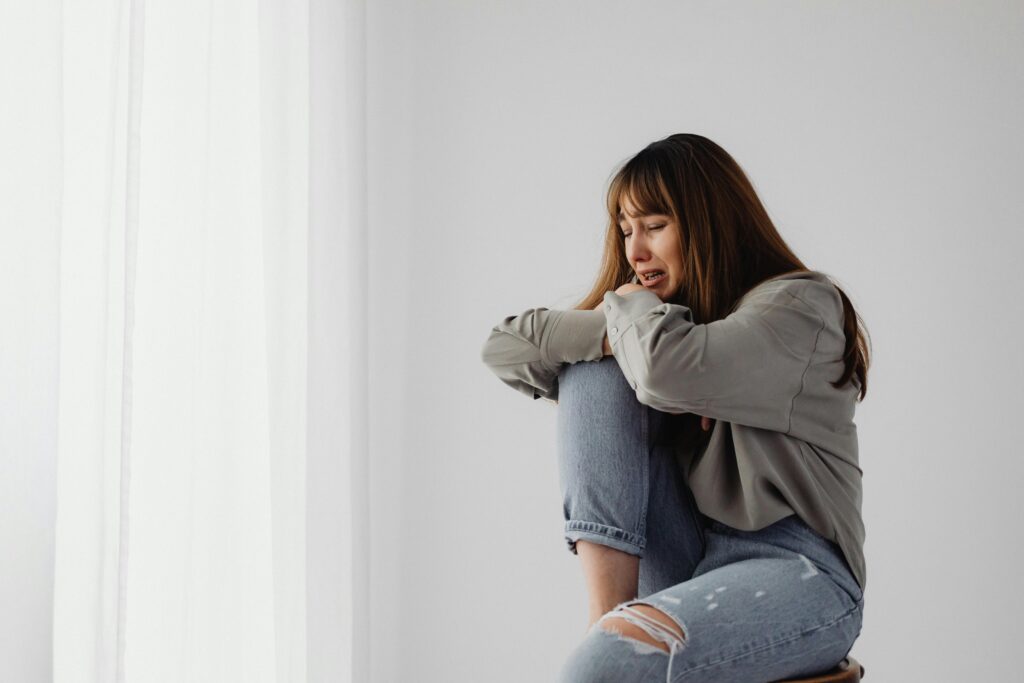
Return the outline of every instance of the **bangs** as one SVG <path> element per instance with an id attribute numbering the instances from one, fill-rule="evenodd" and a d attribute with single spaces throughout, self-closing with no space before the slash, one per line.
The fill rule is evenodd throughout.
<path id="1" fill-rule="evenodd" d="M 623 169 L 609 195 L 608 211 L 613 223 L 617 224 L 619 211 L 625 212 L 622 206 L 623 198 L 628 198 L 629 202 L 642 214 L 661 214 L 678 218 L 672 206 L 668 191 L 656 168 L 649 167 L 643 164 L 637 164 Z"/>

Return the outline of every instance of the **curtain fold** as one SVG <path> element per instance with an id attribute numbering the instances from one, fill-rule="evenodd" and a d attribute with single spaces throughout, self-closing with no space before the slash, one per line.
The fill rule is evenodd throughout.
<path id="1" fill-rule="evenodd" d="M 338 199 L 314 193 L 311 64 L 309 4 L 284 0 L 152 3 L 141 0 L 70 1 L 62 3 L 62 143 L 57 520 L 54 608 L 54 678 L 57 683 L 125 681 L 296 682 L 309 680 L 310 632 L 351 656 L 352 618 L 352 543 L 362 536 L 352 515 L 350 469 L 366 455 L 353 435 L 363 433 L 360 414 L 339 408 L 310 447 L 310 430 L 322 421 L 323 409 L 309 410 L 328 382 L 346 406 L 354 389 L 349 383 L 365 352 L 355 276 L 344 265 L 366 259 L 351 250 L 361 248 L 362 168 L 352 168 Z M 333 528 L 348 530 L 335 561 L 309 579 L 319 537 L 307 529 L 310 452 L 314 463 L 336 463 L 319 486 L 331 491 Z M 332 622 L 309 621 L 309 607 L 326 585 L 337 595 Z M 325 243 L 339 253 L 317 254 L 340 269 L 341 276 L 315 278 L 311 244 Z M 317 345 L 313 322 L 343 335 L 344 348 Z M 352 128 L 328 136 L 335 144 L 363 135 L 364 122 L 336 123 Z M 361 86 L 336 93 L 357 109 L 364 94 Z M 341 680 L 351 680 L 351 660 L 344 660 Z"/>

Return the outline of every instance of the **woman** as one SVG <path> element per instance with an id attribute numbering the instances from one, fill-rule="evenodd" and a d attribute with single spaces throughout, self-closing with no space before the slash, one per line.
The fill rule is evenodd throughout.
<path id="1" fill-rule="evenodd" d="M 493 327 L 481 358 L 502 381 L 529 396 L 558 403 L 558 454 L 569 550 L 580 557 L 590 598 L 590 628 L 561 671 L 561 681 L 767 681 L 827 672 L 846 656 L 861 630 L 866 577 L 855 405 L 865 394 L 870 351 L 851 301 L 824 273 L 807 269 L 781 238 L 741 167 L 719 145 L 700 135 L 676 134 L 651 144 L 625 163 L 612 180 L 607 196 L 608 224 L 602 265 L 592 291 L 573 310 L 530 309 Z"/>

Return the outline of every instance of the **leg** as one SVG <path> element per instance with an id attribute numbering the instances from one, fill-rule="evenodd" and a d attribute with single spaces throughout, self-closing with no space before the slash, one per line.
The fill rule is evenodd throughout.
<path id="1" fill-rule="evenodd" d="M 698 682 L 727 681 L 736 683 L 774 681 L 826 672 L 848 654 L 862 627 L 863 597 L 851 591 L 845 576 L 830 574 L 835 560 L 815 538 L 803 544 L 785 529 L 768 527 L 763 535 L 753 531 L 735 536 L 713 525 L 707 534 L 707 554 L 692 578 L 641 600 L 627 601 L 600 619 L 562 668 L 561 683 L 613 681 L 627 683 L 654 680 Z M 637 638 L 637 629 L 653 638 Z M 777 539 L 791 547 L 777 545 Z"/>
<path id="2" fill-rule="evenodd" d="M 701 527 L 693 499 L 675 465 L 672 449 L 668 442 L 668 416 L 639 403 L 612 355 L 601 360 L 564 366 L 559 377 L 558 454 L 566 524 L 565 535 L 570 551 L 580 556 L 590 596 L 590 624 L 621 601 L 644 595 L 689 578 L 703 554 Z"/>
<path id="3" fill-rule="evenodd" d="M 633 640 L 641 641 L 659 648 L 668 653 L 673 653 L 676 646 L 684 647 L 686 634 L 682 626 L 667 614 L 648 604 L 634 601 L 627 601 L 606 613 L 598 620 L 603 630 L 623 634 Z"/>
<path id="4" fill-rule="evenodd" d="M 600 617 L 622 601 L 635 597 L 637 593 L 639 566 L 640 561 L 638 556 L 598 543 L 581 539 L 576 542 L 576 550 L 581 562 L 589 599 L 588 627 L 594 624 Z"/>

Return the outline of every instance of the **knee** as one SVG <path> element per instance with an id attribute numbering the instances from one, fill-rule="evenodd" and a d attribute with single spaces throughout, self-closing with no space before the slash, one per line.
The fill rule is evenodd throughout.
<path id="1" fill-rule="evenodd" d="M 681 646 L 685 643 L 686 635 L 683 627 L 673 618 L 655 607 L 645 604 L 634 604 L 627 609 L 622 605 L 607 613 L 598 620 L 596 626 L 610 632 L 618 633 L 627 638 L 649 644 L 669 654 L 672 645 Z"/>
<path id="2" fill-rule="evenodd" d="M 593 408 L 602 403 L 621 406 L 622 401 L 629 399 L 638 404 L 635 392 L 630 386 L 613 356 L 605 356 L 601 360 L 580 362 L 569 364 L 561 368 L 558 381 L 559 387 L 559 402 L 564 405 L 566 401 L 577 403 L 582 406 Z"/>
<path id="3" fill-rule="evenodd" d="M 656 656 L 665 657 L 666 662 L 670 662 L 672 650 L 678 651 L 682 648 L 678 643 L 685 637 L 683 627 L 668 615 L 646 604 L 624 603 L 612 611 L 607 613 L 593 626 L 584 640 L 572 653 L 563 666 L 558 679 L 560 683 L 622 683 L 640 680 L 640 676 L 648 676 L 652 668 L 642 665 L 638 658 Z M 631 619 L 652 620 L 660 626 L 655 627 L 647 626 L 649 630 L 663 635 L 664 639 L 677 644 L 671 648 L 631 621 Z M 619 615 L 629 615 L 628 619 Z M 631 604 L 636 606 L 623 608 Z"/>

